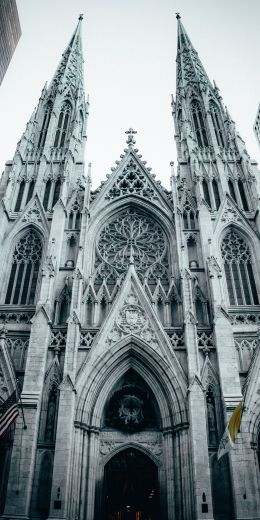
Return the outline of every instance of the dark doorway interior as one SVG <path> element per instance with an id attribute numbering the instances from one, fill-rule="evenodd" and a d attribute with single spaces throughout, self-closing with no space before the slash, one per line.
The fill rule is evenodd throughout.
<path id="1" fill-rule="evenodd" d="M 116 455 L 109 461 L 105 467 L 104 495 L 105 507 L 105 520 L 159 520 L 158 511 L 159 502 L 158 489 L 158 473 L 157 466 L 153 463 L 149 457 L 135 449 L 129 448 Z"/>

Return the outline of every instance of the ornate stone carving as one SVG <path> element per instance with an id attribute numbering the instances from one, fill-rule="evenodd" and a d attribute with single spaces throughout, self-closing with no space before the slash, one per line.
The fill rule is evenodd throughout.
<path id="1" fill-rule="evenodd" d="M 173 347 L 174 348 L 183 347 L 184 345 L 184 335 L 182 331 L 174 331 L 173 333 L 169 332 L 168 333 L 170 341 Z"/>
<path id="2" fill-rule="evenodd" d="M 145 314 L 142 308 L 136 305 L 130 305 L 128 304 L 123 307 L 119 314 L 117 318 L 117 324 L 120 329 L 124 332 L 132 334 L 136 334 L 140 332 L 144 328 L 147 323 L 147 318 L 146 320 Z"/>
<path id="3" fill-rule="evenodd" d="M 161 261 L 165 258 L 167 249 L 166 242 L 166 238 L 162 230 L 153 220 L 138 213 L 132 209 L 128 209 L 116 219 L 105 227 L 101 232 L 98 244 L 98 251 L 103 261 L 112 265 L 120 273 L 126 270 L 132 257 L 137 271 L 144 274 L 150 266 Z"/>
<path id="4" fill-rule="evenodd" d="M 28 338 L 24 339 L 22 338 L 10 337 L 10 336 L 6 339 L 6 343 L 13 361 L 16 370 L 24 370 L 26 361 L 28 347 L 29 345 L 29 340 Z"/>
<path id="5" fill-rule="evenodd" d="M 89 349 L 92 345 L 92 344 L 97 332 L 95 331 L 82 331 L 80 335 L 80 347 L 85 347 Z"/>
<path id="6" fill-rule="evenodd" d="M 228 200 L 227 205 L 222 215 L 221 220 L 226 223 L 229 222 L 241 222 L 242 220 L 242 219 L 238 211 L 233 207 L 229 201 Z"/>
<path id="7" fill-rule="evenodd" d="M 31 205 L 23 216 L 22 219 L 23 222 L 34 223 L 42 222 L 42 219 L 39 207 L 36 200 L 35 200 L 32 205 Z"/>
<path id="8" fill-rule="evenodd" d="M 56 346 L 60 347 L 64 347 L 66 344 L 66 339 L 67 335 L 65 331 L 57 330 L 58 331 L 53 331 L 51 335 L 51 346 L 57 347 Z"/>
<path id="9" fill-rule="evenodd" d="M 116 181 L 113 186 L 106 195 L 106 199 L 111 200 L 115 198 L 124 196 L 125 195 L 137 195 L 145 198 L 149 200 L 158 200 L 158 196 L 156 192 L 152 186 L 148 181 L 142 170 L 137 165 L 133 159 L 130 159 L 129 163 L 125 167 L 122 173 L 118 176 Z"/>
<path id="10" fill-rule="evenodd" d="M 212 332 L 210 331 L 203 331 L 197 333 L 198 340 L 198 344 L 199 348 L 201 348 L 205 354 L 209 353 L 212 348 L 214 347 L 213 336 Z"/>
<path id="11" fill-rule="evenodd" d="M 210 278 L 213 278 L 214 276 L 221 277 L 222 275 L 222 271 L 215 257 L 213 255 L 209 257 L 208 256 L 207 262 L 208 266 L 208 270 Z"/>

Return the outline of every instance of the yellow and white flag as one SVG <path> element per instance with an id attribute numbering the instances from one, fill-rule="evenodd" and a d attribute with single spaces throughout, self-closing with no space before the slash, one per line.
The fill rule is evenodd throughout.
<path id="1" fill-rule="evenodd" d="M 230 451 L 234 447 L 237 434 L 240 428 L 241 420 L 242 413 L 243 401 L 241 401 L 236 408 L 232 414 L 220 442 L 218 452 L 218 460 L 225 454 Z"/>

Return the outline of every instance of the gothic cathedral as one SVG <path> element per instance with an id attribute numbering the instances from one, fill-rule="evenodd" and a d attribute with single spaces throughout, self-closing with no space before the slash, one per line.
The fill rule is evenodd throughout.
<path id="1" fill-rule="evenodd" d="M 171 191 L 166 190 L 152 173 L 136 147 L 136 132 L 130 128 L 126 133 L 126 146 L 112 171 L 94 192 L 91 188 L 91 171 L 84 172 L 84 151 L 89 107 L 84 95 L 83 62 L 81 42 L 82 16 L 50 84 L 43 89 L 37 106 L 17 147 L 13 161 L 8 161 L 1 180 L 0 233 L 1 248 L 0 335 L 0 403 L 5 402 L 19 384 L 23 410 L 0 443 L 0 512 L 4 520 L 199 520 L 260 519 L 260 267 L 259 172 L 222 101 L 219 89 L 210 81 L 178 15 L 178 25 L 176 98 L 172 105 L 178 160 L 177 172 L 172 164 Z M 217 461 L 218 446 L 228 419 L 243 397 L 244 403 L 241 426 L 234 449 Z"/>

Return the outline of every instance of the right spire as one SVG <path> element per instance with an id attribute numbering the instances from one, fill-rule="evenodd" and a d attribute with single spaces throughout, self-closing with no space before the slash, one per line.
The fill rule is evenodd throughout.
<path id="1" fill-rule="evenodd" d="M 180 13 L 176 14 L 178 26 L 176 70 L 176 100 L 172 100 L 173 117 L 175 122 L 177 151 L 179 164 L 179 181 L 185 184 L 196 199 L 199 206 L 203 200 L 209 212 L 216 215 L 226 194 L 232 199 L 234 204 L 240 209 L 248 214 L 254 215 L 257 204 L 255 198 L 256 189 L 252 187 L 256 181 L 254 176 L 255 162 L 250 160 L 244 142 L 237 131 L 235 125 L 222 101 L 219 90 L 214 81 L 211 82 L 193 45 L 182 23 Z"/>

